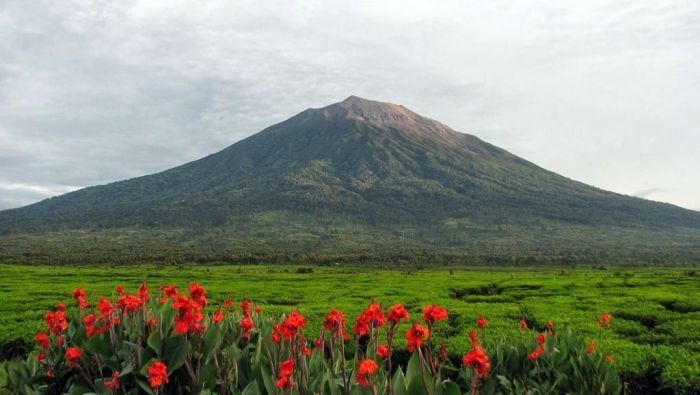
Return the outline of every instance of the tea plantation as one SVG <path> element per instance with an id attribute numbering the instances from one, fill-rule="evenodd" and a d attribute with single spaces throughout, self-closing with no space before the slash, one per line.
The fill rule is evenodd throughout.
<path id="1" fill-rule="evenodd" d="M 114 284 L 122 284 L 131 292 L 145 279 L 155 293 L 158 285 L 173 283 L 183 288 L 190 282 L 199 282 L 208 289 L 212 308 L 227 297 L 251 299 L 268 312 L 281 313 L 296 309 L 308 318 L 310 335 L 319 327 L 326 312 L 332 308 L 342 309 L 352 321 L 372 298 L 384 304 L 403 303 L 417 319 L 422 306 L 433 303 L 446 307 L 451 318 L 436 329 L 437 340 L 446 339 L 448 349 L 453 356 L 459 356 L 469 349 L 467 331 L 475 326 L 475 318 L 481 314 L 488 319 L 489 337 L 519 337 L 518 320 L 525 319 L 538 330 L 551 320 L 557 328 L 569 327 L 587 338 L 598 340 L 600 351 L 613 355 L 629 391 L 636 393 L 661 391 L 671 393 L 700 393 L 700 276 L 690 269 L 543 269 L 525 268 L 399 269 L 339 266 L 309 267 L 283 266 L 34 266 L 0 265 L 0 349 L 2 360 L 24 354 L 33 347 L 33 336 L 41 328 L 43 313 L 59 301 L 74 305 L 69 291 L 79 286 L 85 289 L 91 302 L 100 295 L 112 295 Z M 611 331 L 601 331 L 596 323 L 600 313 L 610 313 L 613 317 Z"/>

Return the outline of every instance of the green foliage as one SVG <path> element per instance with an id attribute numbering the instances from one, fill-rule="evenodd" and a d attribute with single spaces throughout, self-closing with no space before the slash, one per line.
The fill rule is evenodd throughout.
<path id="1" fill-rule="evenodd" d="M 23 360 L 0 362 L 0 393 L 25 394 L 167 394 L 171 393 L 214 394 L 354 394 L 460 395 L 468 392 L 473 395 L 506 393 L 525 394 L 583 393 L 588 394 L 621 394 L 622 388 L 615 365 L 596 351 L 585 350 L 584 341 L 569 330 L 549 334 L 543 345 L 543 355 L 536 361 L 527 360 L 528 349 L 534 347 L 534 331 L 521 331 L 519 340 L 510 342 L 500 338 L 489 343 L 494 350 L 474 365 L 468 362 L 453 364 L 444 352 L 438 352 L 431 336 L 423 337 L 405 364 L 399 358 L 391 358 L 393 336 L 402 334 L 411 325 L 407 317 L 392 322 L 375 303 L 380 318 L 367 319 L 367 332 L 345 340 L 346 322 L 342 321 L 336 326 L 324 325 L 316 344 L 305 337 L 306 320 L 294 312 L 277 319 L 258 313 L 256 309 L 239 309 L 223 303 L 214 309 L 220 316 L 201 314 L 208 303 L 203 293 L 196 296 L 191 287 L 189 295 L 151 295 L 140 290 L 133 295 L 121 293 L 105 306 L 104 299 L 94 308 L 72 308 L 58 320 L 66 326 L 48 323 L 43 334 L 48 336 L 45 344 L 37 340 L 37 347 Z M 439 318 L 434 322 L 425 322 L 428 328 L 437 329 L 446 324 Z M 387 356 L 379 356 L 378 344 L 388 344 Z M 470 353 L 482 352 L 481 344 L 474 339 Z M 249 332 L 240 323 L 249 319 L 253 327 Z M 349 353 L 344 346 L 354 342 L 358 348 Z M 137 307 L 121 301 L 137 298 Z M 56 307 L 55 312 L 62 315 L 64 307 Z M 365 363 L 374 367 L 363 370 Z M 489 331 L 483 329 L 482 340 Z"/>

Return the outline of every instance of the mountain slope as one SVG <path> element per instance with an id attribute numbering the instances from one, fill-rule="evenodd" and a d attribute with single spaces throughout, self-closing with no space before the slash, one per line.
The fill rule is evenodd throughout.
<path id="1" fill-rule="evenodd" d="M 567 231 L 576 228 L 579 236 L 593 240 L 593 232 L 605 227 L 636 233 L 649 230 L 645 236 L 621 238 L 619 246 L 628 246 L 635 240 L 658 239 L 658 233 L 670 235 L 683 230 L 681 248 L 695 248 L 700 242 L 700 213 L 669 205 L 616 194 L 582 184 L 548 171 L 473 136 L 456 132 L 442 124 L 416 114 L 401 106 L 367 100 L 352 96 L 344 101 L 319 109 L 309 109 L 281 123 L 272 126 L 213 155 L 157 174 L 84 189 L 21 208 L 0 212 L 0 234 L 32 234 L 72 229 L 87 230 L 138 228 L 145 232 L 167 229 L 196 228 L 204 232 L 213 228 L 244 229 L 271 212 L 280 218 L 238 234 L 238 241 L 254 240 L 258 234 L 292 223 L 302 230 L 320 226 L 327 232 L 331 228 L 362 227 L 367 234 L 402 235 L 396 243 L 423 249 L 444 248 L 446 244 L 434 237 L 452 227 L 457 236 L 450 234 L 450 248 L 457 253 L 480 253 L 499 245 L 490 243 L 480 249 L 468 243 L 460 243 L 467 229 L 477 229 L 483 239 L 492 239 L 494 226 L 513 226 L 525 229 L 542 229 L 551 226 Z M 315 238 L 313 247 L 333 251 Z M 404 237 L 407 226 L 413 235 L 407 242 Z M 517 240 L 517 232 L 509 237 Z"/>

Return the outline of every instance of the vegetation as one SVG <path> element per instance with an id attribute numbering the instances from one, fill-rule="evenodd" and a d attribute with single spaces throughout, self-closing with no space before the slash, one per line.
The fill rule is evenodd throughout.
<path id="1" fill-rule="evenodd" d="M 444 342 L 453 365 L 457 367 L 462 357 L 471 350 L 468 331 L 476 326 L 476 319 L 482 314 L 488 321 L 486 340 L 480 340 L 490 359 L 495 385 L 509 385 L 498 379 L 499 363 L 508 358 L 522 358 L 525 351 L 518 346 L 521 334 L 517 322 L 524 318 L 529 328 L 543 329 L 551 319 L 557 332 L 563 334 L 568 327 L 578 335 L 576 345 L 595 339 L 600 355 L 614 355 L 614 364 L 628 390 L 635 393 L 660 390 L 682 394 L 700 392 L 700 276 L 693 269 L 588 269 L 478 268 L 388 269 L 336 266 L 161 266 L 145 265 L 122 267 L 94 266 L 25 266 L 1 265 L 3 303 L 0 307 L 0 343 L 4 360 L 25 355 L 35 348 L 34 335 L 45 328 L 42 319 L 47 310 L 53 309 L 57 298 L 66 295 L 64 303 L 74 305 L 70 292 L 77 287 L 85 289 L 89 302 L 95 301 L 99 295 L 113 296 L 115 281 L 133 290 L 146 279 L 153 289 L 158 284 L 168 285 L 172 282 L 184 290 L 191 280 L 207 285 L 210 315 L 229 295 L 237 301 L 249 299 L 271 318 L 297 310 L 306 318 L 306 339 L 315 339 L 329 309 L 336 308 L 343 311 L 350 322 L 359 315 L 372 298 L 386 306 L 402 302 L 413 318 L 421 317 L 421 307 L 433 302 L 447 309 L 450 317 L 435 326 L 432 340 L 436 347 Z M 401 334 L 394 341 L 397 363 L 407 363 L 406 340 Z M 612 315 L 611 329 L 602 331 L 596 324 L 601 312 Z M 524 373 L 506 376 L 514 389 Z M 532 351 L 534 334 L 523 339 L 528 352 Z M 353 342 L 347 342 L 348 357 L 358 351 Z M 508 356 L 509 345 L 516 345 L 517 356 Z M 464 383 L 450 373 L 446 377 Z"/>
<path id="2" fill-rule="evenodd" d="M 306 111 L 205 158 L 160 173 L 77 191 L 25 207 L 0 212 L 0 260 L 7 262 L 146 262 L 150 260 L 220 262 L 377 262 L 408 263 L 432 261 L 441 264 L 470 262 L 507 264 L 552 262 L 562 264 L 617 262 L 685 264 L 696 262 L 700 254 L 700 213 L 665 204 L 607 192 L 552 173 L 470 135 L 460 133 L 399 106 L 354 98 L 320 109 Z"/>
<path id="3" fill-rule="evenodd" d="M 539 331 L 532 331 L 524 318 L 519 321 L 520 339 L 512 345 L 500 340 L 487 340 L 488 322 L 482 315 L 476 319 L 477 330 L 470 331 L 469 351 L 455 364 L 450 359 L 445 343 L 434 344 L 434 335 L 451 316 L 442 306 L 430 304 L 421 309 L 422 317 L 412 317 L 400 302 L 387 308 L 373 301 L 361 312 L 350 329 L 343 311 L 332 309 L 325 315 L 319 335 L 313 340 L 305 337 L 306 318 L 294 309 L 279 320 L 263 315 L 260 307 L 244 299 L 235 308 L 232 299 L 227 299 L 207 313 L 207 290 L 197 283 L 191 283 L 186 292 L 180 292 L 175 285 L 161 286 L 158 293 L 152 293 L 145 281 L 131 294 L 120 284 L 111 298 L 101 297 L 91 304 L 82 287 L 72 291 L 76 308 L 67 311 L 63 302 L 44 315 L 45 329 L 35 335 L 36 349 L 24 362 L 16 361 L 0 365 L 0 389 L 17 394 L 89 393 L 130 394 L 206 393 L 211 394 L 368 394 L 455 395 L 548 393 L 621 394 L 622 387 L 611 355 L 600 354 L 596 340 L 585 342 L 568 331 L 559 332 L 551 321 Z M 406 340 L 410 358 L 400 365 L 401 356 L 394 354 L 393 339 L 402 335 Z M 611 317 L 602 313 L 597 323 L 601 331 L 610 329 Z M 346 344 L 354 344 L 354 356 L 346 351 Z M 496 349 L 487 355 L 489 347 Z"/>

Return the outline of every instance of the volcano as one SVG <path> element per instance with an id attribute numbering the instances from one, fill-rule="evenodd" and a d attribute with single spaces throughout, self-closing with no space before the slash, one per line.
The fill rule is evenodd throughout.
<path id="1" fill-rule="evenodd" d="M 95 249 L 130 260 L 170 259 L 219 260 L 326 260 L 351 259 L 404 260 L 411 256 L 448 256 L 453 260 L 485 259 L 520 262 L 524 259 L 589 260 L 617 259 L 650 261 L 678 259 L 688 263 L 700 257 L 700 212 L 606 191 L 563 177 L 468 134 L 461 133 L 398 105 L 352 97 L 320 109 L 309 109 L 204 158 L 156 174 L 83 189 L 20 208 L 0 212 L 0 257 L 7 260 L 66 259 L 94 255 Z"/>

